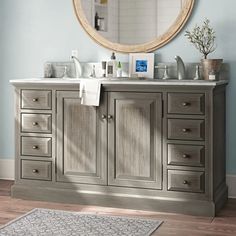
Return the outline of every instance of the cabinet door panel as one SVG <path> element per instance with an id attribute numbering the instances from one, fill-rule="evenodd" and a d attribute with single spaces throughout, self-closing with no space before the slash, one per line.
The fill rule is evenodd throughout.
<path id="1" fill-rule="evenodd" d="M 109 110 L 108 115 L 114 118 L 109 120 L 108 125 L 109 161 L 109 185 L 150 188 L 159 189 L 161 188 L 161 144 L 162 106 L 161 94 L 155 93 L 114 93 L 109 93 Z"/>
<path id="2" fill-rule="evenodd" d="M 107 184 L 106 175 L 106 161 L 107 157 L 106 150 L 106 134 L 107 126 L 106 121 L 101 118 L 103 112 L 106 112 L 106 107 L 102 103 L 100 107 L 85 106 L 80 104 L 80 100 L 78 92 L 73 91 L 67 92 L 60 91 L 57 95 L 57 120 L 58 124 L 57 137 L 58 135 L 57 144 L 58 155 L 57 172 L 57 180 L 64 182 L 90 183 L 93 184 Z"/>

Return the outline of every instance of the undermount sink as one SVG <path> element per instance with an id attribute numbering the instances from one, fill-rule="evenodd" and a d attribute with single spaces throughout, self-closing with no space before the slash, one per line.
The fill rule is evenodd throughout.
<path id="1" fill-rule="evenodd" d="M 112 78 L 104 77 L 100 78 L 86 77 L 82 78 L 62 78 L 62 80 L 77 81 L 83 80 L 85 79 L 92 80 L 107 81 L 145 81 L 149 80 L 153 81 L 153 79 L 139 78 L 134 78 L 126 77 L 118 78 L 120 77 Z"/>

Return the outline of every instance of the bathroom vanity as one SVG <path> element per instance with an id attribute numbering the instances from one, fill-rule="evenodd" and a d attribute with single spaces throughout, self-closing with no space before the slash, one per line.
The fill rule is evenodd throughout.
<path id="1" fill-rule="evenodd" d="M 160 80 L 142 81 L 108 81 L 102 81 L 101 102 L 100 107 L 85 106 L 81 105 L 79 95 L 80 81 L 56 79 L 31 79 L 10 81 L 15 87 L 15 108 L 16 164 L 15 183 L 12 188 L 12 196 L 18 198 L 117 207 L 158 211 L 178 212 L 188 214 L 214 216 L 227 200 L 227 187 L 225 181 L 225 89 L 227 81 L 210 82 L 206 81 L 164 81 Z"/>

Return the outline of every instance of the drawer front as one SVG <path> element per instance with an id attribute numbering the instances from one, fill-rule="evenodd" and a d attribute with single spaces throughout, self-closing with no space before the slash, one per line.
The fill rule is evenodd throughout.
<path id="1" fill-rule="evenodd" d="M 197 114 L 201 115 L 205 113 L 205 98 L 204 94 L 191 94 L 181 93 L 168 93 L 168 113 L 171 114 Z"/>
<path id="2" fill-rule="evenodd" d="M 21 162 L 21 178 L 24 179 L 29 179 L 44 180 L 51 181 L 52 177 L 52 164 L 51 162 L 41 161 L 23 160 Z"/>
<path id="3" fill-rule="evenodd" d="M 180 119 L 168 119 L 168 139 L 186 140 L 190 140 L 203 141 L 205 138 L 205 124 L 204 120 L 200 120 Z"/>
<path id="4" fill-rule="evenodd" d="M 48 110 L 52 108 L 52 92 L 49 90 L 44 91 L 40 90 L 22 90 L 21 93 L 21 108 L 24 109 L 46 109 Z"/>
<path id="5" fill-rule="evenodd" d="M 24 132 L 29 132 L 46 133 L 51 133 L 52 131 L 52 115 L 50 114 L 21 114 L 21 131 Z"/>
<path id="6" fill-rule="evenodd" d="M 187 192 L 204 193 L 205 189 L 205 183 L 204 172 L 189 171 L 169 170 L 168 171 L 168 191 L 176 191 Z"/>
<path id="7" fill-rule="evenodd" d="M 49 157 L 51 157 L 52 153 L 52 140 L 51 138 L 41 137 L 21 137 L 21 155 L 30 156 Z"/>
<path id="8" fill-rule="evenodd" d="M 205 163 L 205 150 L 204 146 L 192 145 L 186 145 L 172 144 L 168 144 L 168 148 L 167 152 L 168 158 L 168 164 L 171 165 L 178 165 L 198 167 L 204 167 Z"/>

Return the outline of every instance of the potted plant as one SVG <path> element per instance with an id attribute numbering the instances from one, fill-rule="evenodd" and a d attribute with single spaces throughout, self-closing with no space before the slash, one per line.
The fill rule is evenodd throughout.
<path id="1" fill-rule="evenodd" d="M 210 23 L 209 19 L 206 19 L 203 23 L 202 27 L 197 25 L 191 30 L 193 31 L 186 30 L 185 35 L 189 40 L 195 47 L 195 48 L 199 50 L 201 54 L 203 54 L 204 59 L 201 60 L 202 67 L 203 71 L 203 77 L 205 80 L 209 80 L 209 76 L 211 74 L 214 76 L 210 78 L 217 78 L 220 70 L 223 59 L 209 59 L 207 58 L 209 54 L 216 50 L 216 45 L 215 41 L 216 37 L 215 32 L 211 26 L 210 28 Z"/>

